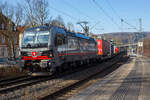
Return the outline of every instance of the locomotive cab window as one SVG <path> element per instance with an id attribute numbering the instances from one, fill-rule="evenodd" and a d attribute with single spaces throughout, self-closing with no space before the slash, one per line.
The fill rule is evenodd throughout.
<path id="1" fill-rule="evenodd" d="M 55 46 L 59 46 L 62 45 L 66 43 L 65 40 L 65 36 L 60 34 L 57 34 L 55 38 Z"/>

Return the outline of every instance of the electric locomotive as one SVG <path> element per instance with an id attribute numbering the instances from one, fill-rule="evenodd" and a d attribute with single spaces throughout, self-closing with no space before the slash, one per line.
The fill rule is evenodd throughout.
<path id="1" fill-rule="evenodd" d="M 40 26 L 38 27 L 30 28 L 26 30 L 25 31 L 23 35 L 22 41 L 20 46 L 21 54 L 21 63 L 22 69 L 27 70 L 32 73 L 35 72 L 44 72 L 53 73 L 57 71 L 66 69 L 66 65 L 68 65 L 67 68 L 71 68 L 70 66 L 83 64 L 84 63 L 88 63 L 91 61 L 95 61 L 98 57 L 97 43 L 95 39 L 92 38 L 79 33 L 71 32 L 59 27 L 53 26 Z"/>

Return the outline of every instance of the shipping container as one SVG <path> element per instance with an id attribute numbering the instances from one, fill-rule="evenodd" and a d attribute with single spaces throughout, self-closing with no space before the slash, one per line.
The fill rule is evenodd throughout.
<path id="1" fill-rule="evenodd" d="M 119 52 L 119 48 L 117 46 L 115 49 L 115 54 L 118 54 Z"/>
<path id="2" fill-rule="evenodd" d="M 98 55 L 105 56 L 110 55 L 110 43 L 108 41 L 101 39 L 102 40 L 97 40 L 98 48 Z"/>

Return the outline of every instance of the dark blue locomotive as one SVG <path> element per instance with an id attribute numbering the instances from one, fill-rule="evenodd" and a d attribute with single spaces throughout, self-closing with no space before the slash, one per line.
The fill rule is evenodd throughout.
<path id="1" fill-rule="evenodd" d="M 68 65 L 68 67 L 76 65 L 79 65 L 84 63 L 88 63 L 92 61 L 96 61 L 98 57 L 97 43 L 95 39 L 91 38 L 79 33 L 76 33 L 68 31 L 65 29 L 54 26 L 39 26 L 41 27 L 30 28 L 26 30 L 25 31 L 22 40 L 21 47 L 21 65 L 23 69 L 26 69 L 31 72 L 48 72 L 52 73 L 57 71 L 60 70 L 65 69 L 66 65 Z"/>

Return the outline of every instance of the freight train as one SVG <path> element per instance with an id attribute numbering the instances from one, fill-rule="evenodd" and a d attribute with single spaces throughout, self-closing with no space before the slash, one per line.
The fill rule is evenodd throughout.
<path id="1" fill-rule="evenodd" d="M 72 66 L 76 66 L 89 63 L 97 62 L 104 57 L 110 57 L 114 55 L 114 44 L 105 40 L 96 40 L 93 38 L 86 36 L 82 34 L 68 31 L 66 29 L 54 26 L 40 26 L 38 27 L 30 28 L 26 30 L 25 30 L 20 47 L 21 53 L 21 67 L 23 70 L 27 70 L 31 73 L 43 72 L 44 73 L 53 73 L 58 72 L 64 70 L 66 70 Z"/>

